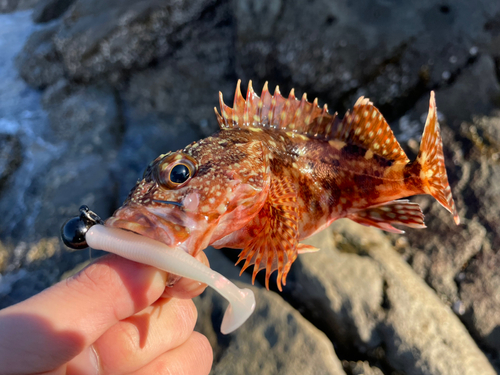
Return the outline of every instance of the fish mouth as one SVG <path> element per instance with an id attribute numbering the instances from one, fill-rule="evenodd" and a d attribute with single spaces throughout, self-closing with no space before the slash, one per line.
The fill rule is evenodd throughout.
<path id="1" fill-rule="evenodd" d="M 108 227 L 118 228 L 130 231 L 140 235 L 143 235 L 157 241 L 161 242 L 170 247 L 182 247 L 182 244 L 186 241 L 189 236 L 189 230 L 182 223 L 179 219 L 174 216 L 170 218 L 169 215 L 162 217 L 150 212 L 147 208 L 139 206 L 135 207 L 126 206 L 117 210 L 111 217 L 106 220 L 104 225 Z"/>

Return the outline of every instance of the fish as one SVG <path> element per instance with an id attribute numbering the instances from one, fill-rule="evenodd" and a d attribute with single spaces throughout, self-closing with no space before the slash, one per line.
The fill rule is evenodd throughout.
<path id="1" fill-rule="evenodd" d="M 300 242 L 326 228 L 334 221 L 342 218 L 393 233 L 405 233 L 397 225 L 413 228 L 425 228 L 423 213 L 419 205 L 404 198 L 419 194 L 431 195 L 452 214 L 457 225 L 461 222 L 452 196 L 446 170 L 434 91 L 430 93 L 429 109 L 418 156 L 411 162 L 398 142 L 384 117 L 369 99 L 361 96 L 341 120 L 336 113 L 330 114 L 327 106 L 319 107 L 317 99 L 310 103 L 305 94 L 297 100 L 293 88 L 286 99 L 277 86 L 272 96 L 266 82 L 259 98 L 249 81 L 246 99 L 242 95 L 238 80 L 232 108 L 224 103 L 222 93 L 219 93 L 220 113 L 214 108 L 220 130 L 213 135 L 190 144 L 182 149 L 162 154 L 150 163 L 122 206 L 105 222 L 106 226 L 129 230 L 183 250 L 194 256 L 207 247 L 241 249 L 237 264 L 244 261 L 241 272 L 253 265 L 252 284 L 260 270 L 265 270 L 265 285 L 268 290 L 271 274 L 277 270 L 276 284 L 281 291 L 291 267 L 299 254 L 317 251 L 315 247 Z"/>

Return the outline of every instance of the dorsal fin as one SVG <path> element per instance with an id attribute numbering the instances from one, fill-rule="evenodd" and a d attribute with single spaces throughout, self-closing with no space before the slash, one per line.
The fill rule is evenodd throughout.
<path id="1" fill-rule="evenodd" d="M 337 118 L 337 114 L 329 115 L 326 104 L 322 109 L 317 104 L 317 99 L 312 103 L 308 102 L 305 93 L 300 101 L 295 96 L 294 89 L 290 91 L 288 98 L 282 96 L 277 85 L 273 96 L 269 93 L 267 81 L 265 84 L 260 99 L 254 91 L 250 80 L 249 82 L 246 100 L 242 96 L 240 88 L 241 80 L 238 80 L 232 109 L 223 102 L 222 92 L 219 96 L 221 114 L 215 109 L 218 122 L 221 129 L 235 128 L 256 127 L 284 130 L 306 135 L 314 138 L 329 139 L 328 133 L 332 131 L 335 124 L 340 122 Z"/>
<path id="2" fill-rule="evenodd" d="M 333 138 L 355 144 L 371 151 L 375 154 L 394 161 L 400 161 L 406 164 L 410 161 L 396 139 L 386 120 L 369 99 L 360 97 L 355 104 L 351 112 L 347 112 L 341 123 L 337 126 L 332 134 Z"/>
<path id="3" fill-rule="evenodd" d="M 338 119 L 337 114 L 329 114 L 326 105 L 321 109 L 316 98 L 312 103 L 308 102 L 306 94 L 303 95 L 301 100 L 296 99 L 294 89 L 290 91 L 288 98 L 282 96 L 277 85 L 273 96 L 269 93 L 267 81 L 264 85 L 260 99 L 254 92 L 251 81 L 249 81 L 246 101 L 242 96 L 240 86 L 242 80 L 238 80 L 232 109 L 225 104 L 221 92 L 219 96 L 221 115 L 215 109 L 220 129 L 254 127 L 277 129 L 305 135 L 312 138 L 326 140 L 335 139 L 355 144 L 387 159 L 408 163 L 409 160 L 399 144 L 385 119 L 367 98 L 361 97 L 356 102 L 352 111 L 347 113 L 342 121 Z"/>

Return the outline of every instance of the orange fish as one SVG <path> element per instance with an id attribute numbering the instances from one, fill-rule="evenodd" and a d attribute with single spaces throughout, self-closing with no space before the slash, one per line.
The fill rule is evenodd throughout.
<path id="1" fill-rule="evenodd" d="M 277 283 L 279 290 L 298 254 L 319 250 L 299 242 L 328 226 L 337 219 L 348 218 L 358 223 L 397 233 L 404 233 L 392 225 L 403 225 L 415 228 L 425 228 L 422 212 L 418 204 L 398 199 L 417 194 L 430 194 L 453 215 L 457 225 L 460 221 L 453 200 L 446 173 L 434 95 L 431 91 L 429 110 L 418 157 L 411 163 L 384 118 L 368 99 L 361 97 L 342 120 L 316 104 L 308 102 L 305 94 L 299 101 L 292 90 L 287 99 L 281 95 L 278 87 L 270 94 L 266 83 L 259 99 L 249 82 L 246 100 L 242 97 L 239 80 L 232 109 L 225 105 L 220 94 L 220 114 L 215 110 L 220 129 L 216 134 L 189 145 L 181 150 L 161 155 L 150 164 L 122 206 L 106 222 L 107 226 L 123 228 L 185 250 L 194 256 L 208 246 L 242 249 L 238 261 L 245 260 L 242 271 L 254 264 L 253 279 L 261 269 L 266 269 L 266 285 L 268 289 L 270 274 L 277 270 Z"/>

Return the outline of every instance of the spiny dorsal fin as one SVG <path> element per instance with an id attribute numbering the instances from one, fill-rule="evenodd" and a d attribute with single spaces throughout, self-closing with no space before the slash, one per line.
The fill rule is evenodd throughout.
<path id="1" fill-rule="evenodd" d="M 395 137 L 387 122 L 370 100 L 361 96 L 355 104 L 352 112 L 348 112 L 333 134 L 334 138 L 361 146 L 371 151 L 375 154 L 394 161 L 400 161 L 406 164 L 410 161 L 401 147 Z"/>
<path id="2" fill-rule="evenodd" d="M 273 96 L 269 93 L 267 81 L 264 85 L 260 99 L 254 92 L 251 81 L 249 81 L 246 101 L 242 96 L 240 86 L 242 80 L 238 80 L 232 109 L 223 102 L 222 93 L 219 93 L 221 115 L 215 110 L 219 124 L 221 129 L 235 128 L 256 127 L 276 129 L 293 132 L 317 139 L 326 140 L 335 139 L 355 144 L 387 159 L 409 163 L 408 158 L 396 139 L 386 120 L 367 98 L 361 97 L 356 102 L 352 111 L 347 113 L 342 121 L 338 119 L 336 113 L 332 115 L 328 113 L 327 105 L 320 109 L 317 98 L 311 103 L 307 101 L 307 94 L 303 95 L 301 100 L 297 100 L 293 88 L 287 99 L 282 96 L 277 85 Z"/>
<path id="3" fill-rule="evenodd" d="M 290 91 L 288 98 L 282 96 L 277 85 L 273 96 L 269 93 L 267 81 L 264 85 L 260 99 L 254 91 L 250 80 L 249 82 L 246 100 L 242 96 L 240 88 L 241 80 L 238 80 L 232 109 L 225 104 L 222 97 L 222 93 L 219 93 L 219 97 L 221 114 L 215 109 L 219 125 L 221 129 L 235 128 L 256 127 L 284 130 L 306 135 L 314 138 L 331 139 L 328 135 L 333 129 L 335 124 L 339 122 L 336 114 L 329 114 L 326 105 L 322 108 L 318 107 L 317 99 L 312 103 L 308 102 L 305 93 L 299 101 L 295 96 L 294 89 Z"/>

